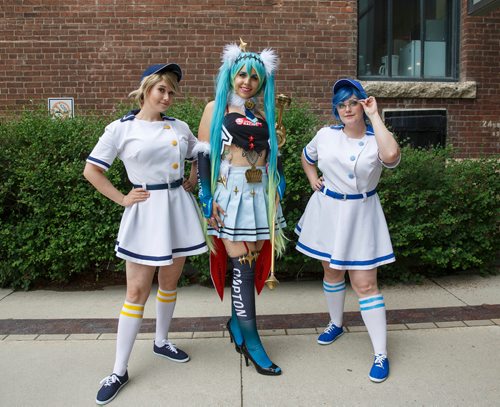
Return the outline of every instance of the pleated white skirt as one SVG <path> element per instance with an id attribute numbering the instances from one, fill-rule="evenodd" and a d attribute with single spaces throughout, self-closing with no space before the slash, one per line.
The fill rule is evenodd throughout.
<path id="1" fill-rule="evenodd" d="M 115 248 L 117 257 L 136 263 L 155 266 L 169 265 L 173 263 L 174 258 L 200 254 L 208 250 L 201 225 L 195 198 L 181 186 L 175 189 L 150 191 L 150 196 L 146 201 L 138 203 L 126 208 L 123 214 Z"/>
<path id="2" fill-rule="evenodd" d="M 367 270 L 395 261 L 395 258 L 385 217 L 377 194 L 366 199 L 350 200 L 340 200 L 329 197 L 317 191 L 311 197 L 303 215 L 294 230 L 299 236 L 296 249 L 306 255 L 316 259 L 329 262 L 331 268 L 340 270 L 355 269 Z"/>

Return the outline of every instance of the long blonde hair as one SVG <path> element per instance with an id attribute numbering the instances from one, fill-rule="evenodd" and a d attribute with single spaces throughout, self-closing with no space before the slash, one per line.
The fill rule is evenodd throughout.
<path id="1" fill-rule="evenodd" d="M 176 74 L 170 71 L 166 71 L 161 73 L 153 74 L 146 77 L 142 80 L 139 88 L 131 92 L 128 96 L 133 98 L 142 106 L 145 98 L 151 90 L 155 85 L 163 80 L 171 87 L 173 91 L 177 94 L 179 93 L 179 85 L 178 78 Z"/>

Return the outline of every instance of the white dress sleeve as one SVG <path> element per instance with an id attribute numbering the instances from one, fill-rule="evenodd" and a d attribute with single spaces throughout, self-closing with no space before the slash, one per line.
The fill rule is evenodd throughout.
<path id="1" fill-rule="evenodd" d="M 198 143 L 198 139 L 193 135 L 191 131 L 188 126 L 188 138 L 187 136 L 188 146 L 186 156 L 186 160 L 191 161 L 193 161 L 197 159 L 197 155 L 198 151 L 195 147 L 196 147 Z"/>
<path id="2" fill-rule="evenodd" d="M 303 150 L 303 155 L 307 162 L 312 165 L 316 164 L 318 157 L 317 145 L 318 143 L 318 132 L 314 137 L 306 146 Z"/>
<path id="3" fill-rule="evenodd" d="M 397 167 L 399 164 L 401 160 L 401 154 L 399 154 L 398 158 L 392 163 L 386 163 L 381 159 L 379 154 L 377 154 L 378 159 L 381 164 L 385 167 L 389 169 L 393 169 Z"/>
<path id="4" fill-rule="evenodd" d="M 117 141 L 116 126 L 112 123 L 106 127 L 104 132 L 102 136 L 100 137 L 98 142 L 88 157 L 86 161 L 99 167 L 107 171 L 111 166 L 114 160 L 118 154 Z"/>

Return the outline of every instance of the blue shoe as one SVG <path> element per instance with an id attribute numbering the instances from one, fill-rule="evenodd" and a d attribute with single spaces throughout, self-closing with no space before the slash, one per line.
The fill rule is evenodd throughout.
<path id="1" fill-rule="evenodd" d="M 105 377 L 100 383 L 102 386 L 98 392 L 96 399 L 96 403 L 99 405 L 103 405 L 108 403 L 112 401 L 117 395 L 121 388 L 127 384 L 128 380 L 128 374 L 127 370 L 123 376 L 119 376 L 113 373 L 109 376 Z"/>
<path id="2" fill-rule="evenodd" d="M 385 381 L 389 375 L 389 361 L 387 355 L 381 354 L 376 354 L 374 359 L 374 363 L 370 371 L 369 376 L 370 380 L 377 383 Z"/>
<path id="3" fill-rule="evenodd" d="M 327 345 L 332 343 L 344 333 L 344 331 L 342 327 L 338 327 L 334 325 L 332 321 L 330 321 L 327 327 L 322 334 L 318 337 L 317 342 L 319 344 L 323 345 Z"/>
<path id="4" fill-rule="evenodd" d="M 190 360 L 189 356 L 185 352 L 178 348 L 171 342 L 167 340 L 163 340 L 162 346 L 158 347 L 155 342 L 154 345 L 153 352 L 157 355 L 164 357 L 170 360 L 175 362 L 184 363 Z"/>

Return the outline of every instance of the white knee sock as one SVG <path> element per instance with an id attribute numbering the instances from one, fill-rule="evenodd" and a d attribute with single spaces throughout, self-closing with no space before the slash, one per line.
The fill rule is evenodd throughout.
<path id="1" fill-rule="evenodd" d="M 331 321 L 338 327 L 342 327 L 343 321 L 344 304 L 345 300 L 346 290 L 345 279 L 337 283 L 329 283 L 323 280 L 323 288 L 326 299 Z"/>
<path id="2" fill-rule="evenodd" d="M 362 317 L 369 334 L 374 350 L 374 354 L 382 354 L 387 355 L 387 335 L 386 312 L 384 298 L 382 294 L 378 294 L 373 296 L 359 299 L 360 308 Z"/>
<path id="3" fill-rule="evenodd" d="M 155 342 L 156 346 L 162 346 L 163 339 L 167 339 L 170 325 L 175 307 L 176 303 L 176 290 L 170 291 L 161 290 L 159 287 L 158 290 L 156 300 L 156 312 L 157 310 L 156 327 Z"/>
<path id="4" fill-rule="evenodd" d="M 121 377 L 127 369 L 129 359 L 137 334 L 139 331 L 142 321 L 144 309 L 144 305 L 140 304 L 135 304 L 125 301 L 119 317 L 117 336 L 115 365 L 112 371 Z"/>

